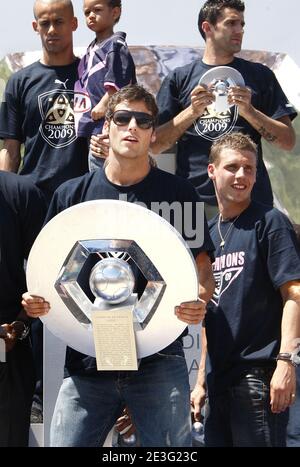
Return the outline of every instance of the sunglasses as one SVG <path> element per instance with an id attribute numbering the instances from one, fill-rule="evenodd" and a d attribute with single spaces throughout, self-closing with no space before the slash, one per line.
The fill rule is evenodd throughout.
<path id="1" fill-rule="evenodd" d="M 134 117 L 138 127 L 142 129 L 149 129 L 154 126 L 154 118 L 149 114 L 144 112 L 140 112 L 124 110 L 118 110 L 113 113 L 111 119 L 112 117 L 113 122 L 118 126 L 124 126 L 128 125 L 132 118 Z"/>

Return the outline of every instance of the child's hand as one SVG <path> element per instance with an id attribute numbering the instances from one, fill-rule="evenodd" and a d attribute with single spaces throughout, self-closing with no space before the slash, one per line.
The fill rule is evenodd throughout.
<path id="1" fill-rule="evenodd" d="M 94 121 L 98 120 L 104 117 L 105 115 L 106 110 L 106 106 L 105 106 L 100 102 L 92 109 L 91 114 L 91 116 Z"/>

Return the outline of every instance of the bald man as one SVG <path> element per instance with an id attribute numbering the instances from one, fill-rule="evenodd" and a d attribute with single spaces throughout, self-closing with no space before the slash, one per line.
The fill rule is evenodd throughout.
<path id="1" fill-rule="evenodd" d="M 33 11 L 35 20 L 32 23 L 33 29 L 40 35 L 43 49 L 43 54 L 42 63 L 49 65 L 63 66 L 73 63 L 75 59 L 73 51 L 73 32 L 78 28 L 77 19 L 74 15 L 73 3 L 69 0 L 36 0 L 34 4 Z"/>
<path id="2" fill-rule="evenodd" d="M 19 171 L 21 160 L 21 144 L 25 146 L 23 163 L 20 174 L 32 180 L 43 193 L 48 203 L 55 189 L 64 181 L 84 174 L 87 170 L 87 141 L 83 138 L 76 138 L 74 119 L 74 112 L 83 102 L 84 96 L 74 96 L 74 84 L 78 78 L 77 69 L 79 60 L 73 54 L 73 33 L 77 28 L 77 19 L 74 15 L 73 6 L 71 0 L 36 0 L 34 4 L 34 18 L 32 25 L 35 32 L 40 36 L 42 45 L 42 56 L 40 60 L 14 74 L 7 83 L 5 94 L 5 98 L 0 111 L 0 138 L 4 140 L 4 148 L 0 154 L 0 169 L 15 172 Z"/>

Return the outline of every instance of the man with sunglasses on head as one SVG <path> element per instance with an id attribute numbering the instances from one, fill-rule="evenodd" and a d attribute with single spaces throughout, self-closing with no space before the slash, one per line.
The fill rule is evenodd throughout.
<path id="1" fill-rule="evenodd" d="M 60 390 L 52 422 L 50 441 L 51 446 L 98 446 L 103 444 L 107 435 L 126 405 L 139 434 L 141 446 L 178 447 L 191 447 L 190 407 L 190 395 L 188 375 L 181 337 L 158 353 L 142 359 L 136 372 L 97 372 L 95 359 L 68 348 L 65 369 L 65 378 Z M 63 210 L 77 203 L 98 199 L 126 199 L 130 202 L 144 203 L 149 209 L 152 202 L 183 203 L 192 203 L 193 209 L 199 199 L 195 190 L 189 182 L 152 166 L 149 157 L 149 146 L 155 139 L 155 126 L 157 108 L 154 97 L 140 85 L 125 86 L 110 98 L 104 128 L 110 139 L 110 150 L 104 168 L 65 183 L 55 193 L 47 215 L 47 221 Z M 205 221 L 204 245 L 190 249 L 195 257 L 199 272 L 199 300 L 180 304 L 175 311 L 178 318 L 189 324 L 198 324 L 205 316 L 205 303 L 211 298 L 214 287 L 209 253 L 213 249 Z M 31 318 L 47 314 L 51 305 L 43 299 L 26 293 L 23 297 L 24 308 Z M 141 277 L 137 275 L 137 293 L 141 291 Z M 177 264 L 178 270 L 178 286 L 180 286 L 181 266 Z M 183 225 L 185 213 L 183 208 Z"/>

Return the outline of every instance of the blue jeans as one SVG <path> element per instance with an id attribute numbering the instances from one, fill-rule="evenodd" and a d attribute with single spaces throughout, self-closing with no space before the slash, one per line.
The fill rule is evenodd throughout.
<path id="1" fill-rule="evenodd" d="M 58 447 L 90 447 L 102 446 L 108 434 L 124 407 L 128 407 L 137 430 L 141 446 L 152 447 L 191 447 L 190 398 L 190 392 L 187 368 L 181 343 L 177 341 L 161 352 L 149 357 L 142 359 L 138 371 L 126 372 L 101 372 L 91 375 L 78 375 L 66 378 L 60 389 L 51 425 L 50 445 Z"/>
<path id="2" fill-rule="evenodd" d="M 286 444 L 286 430 L 288 419 L 288 410 L 279 414 L 272 413 L 270 407 L 270 382 L 274 369 L 271 369 L 255 367 L 250 369 L 246 375 L 235 385 L 222 394 L 212 397 L 207 403 L 205 418 L 205 447 L 284 447 Z"/>
<path id="3" fill-rule="evenodd" d="M 296 395 L 296 399 L 294 403 L 289 410 L 289 421 L 287 429 L 287 447 L 300 447 L 300 365 L 296 369 L 297 386 Z"/>

